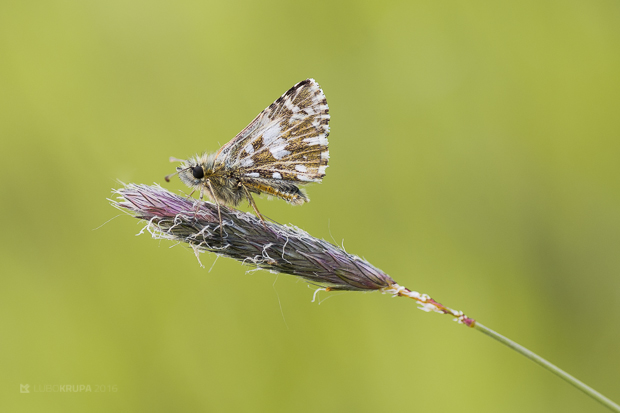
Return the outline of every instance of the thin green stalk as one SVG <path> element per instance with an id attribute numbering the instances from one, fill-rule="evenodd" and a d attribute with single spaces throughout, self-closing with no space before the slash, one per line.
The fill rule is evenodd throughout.
<path id="1" fill-rule="evenodd" d="M 276 272 L 302 277 L 312 284 L 324 287 L 317 290 L 380 291 L 397 296 L 407 297 L 416 300 L 421 310 L 449 315 L 460 324 L 477 329 L 520 353 L 564 379 L 613 411 L 620 413 L 620 406 L 532 352 L 482 325 L 463 313 L 445 306 L 428 296 L 398 285 L 391 277 L 364 260 L 330 243 L 313 237 L 298 228 L 262 221 L 252 215 L 207 202 L 198 203 L 171 193 L 158 186 L 151 186 L 130 184 L 115 192 L 120 196 L 119 202 L 113 202 L 113 206 L 130 211 L 135 217 L 148 222 L 147 227 L 153 237 L 187 243 L 198 253 L 208 251 L 240 261 L 246 264 Z"/>
<path id="2" fill-rule="evenodd" d="M 590 387 L 526 348 L 503 336 L 467 316 L 461 311 L 454 310 L 434 300 L 426 294 L 422 294 L 408 289 L 397 284 L 393 284 L 388 287 L 383 288 L 382 292 L 391 294 L 394 296 L 400 296 L 412 298 L 418 302 L 419 308 L 425 311 L 446 314 L 454 318 L 454 320 L 469 327 L 476 329 L 500 342 L 516 351 L 550 371 L 563 379 L 613 411 L 620 413 L 620 406 Z"/>
<path id="3" fill-rule="evenodd" d="M 538 364 L 544 368 L 555 374 L 608 408 L 613 411 L 620 412 L 620 406 L 600 393 L 541 357 L 524 347 L 505 337 L 481 324 L 476 321 L 472 327 L 489 336 L 514 350 Z"/>

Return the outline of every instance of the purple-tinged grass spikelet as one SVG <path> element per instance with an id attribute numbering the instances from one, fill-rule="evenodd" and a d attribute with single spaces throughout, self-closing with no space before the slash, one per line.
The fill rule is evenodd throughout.
<path id="1" fill-rule="evenodd" d="M 207 202 L 184 198 L 157 186 L 136 185 L 130 184 L 115 192 L 121 197 L 114 205 L 131 212 L 135 217 L 148 221 L 148 229 L 155 238 L 168 239 L 186 243 L 199 252 L 209 251 L 262 269 L 299 276 L 314 284 L 326 287 L 331 290 L 348 290 L 357 291 L 378 290 L 396 284 L 390 277 L 367 262 L 323 240 L 315 238 L 298 228 L 268 222 L 264 224 L 252 214 L 221 206 L 223 238 L 220 234 L 217 205 Z"/>
<path id="2" fill-rule="evenodd" d="M 135 217 L 147 221 L 147 228 L 154 238 L 172 240 L 189 244 L 197 253 L 209 251 L 262 269 L 299 276 L 326 291 L 334 290 L 369 291 L 377 290 L 397 296 L 413 298 L 422 310 L 450 315 L 458 322 L 473 328 L 511 348 L 557 375 L 613 411 L 620 412 L 620 406 L 598 392 L 534 353 L 463 314 L 442 305 L 425 294 L 421 294 L 399 285 L 390 277 L 364 260 L 330 243 L 313 237 L 299 228 L 268 222 L 264 224 L 253 215 L 227 207 L 221 206 L 222 226 L 221 236 L 217 205 L 207 202 L 190 200 L 174 194 L 158 186 L 128 184 L 115 191 L 120 200 L 111 202 L 117 208 L 127 211 Z"/>
<path id="3" fill-rule="evenodd" d="M 476 322 L 462 313 L 445 307 L 425 294 L 417 293 L 399 285 L 389 276 L 366 261 L 326 241 L 313 237 L 299 228 L 269 222 L 265 225 L 252 214 L 221 206 L 223 237 L 220 233 L 217 205 L 207 202 L 188 199 L 172 193 L 158 186 L 128 184 L 115 192 L 119 197 L 119 201 L 112 201 L 115 207 L 128 211 L 137 218 L 147 221 L 147 228 L 154 238 L 171 240 L 187 243 L 197 252 L 211 252 L 240 261 L 245 264 L 272 271 L 301 277 L 310 283 L 322 287 L 326 290 L 370 291 L 377 290 L 397 296 L 404 296 L 415 299 L 422 310 L 450 314 L 460 323 L 472 326 Z"/>

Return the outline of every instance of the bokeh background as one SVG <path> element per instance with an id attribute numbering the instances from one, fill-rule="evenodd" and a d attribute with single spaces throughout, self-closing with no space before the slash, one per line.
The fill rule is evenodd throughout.
<path id="1" fill-rule="evenodd" d="M 620 401 L 620 9 L 617 1 L 387 1 L 303 2 L 273 1 L 7 1 L 0 3 L 0 143 L 1 147 L 0 410 L 6 412 L 206 411 L 333 412 L 421 411 L 478 412 L 595 412 L 606 410 L 556 377 L 499 344 L 440 315 L 422 313 L 411 300 L 361 293 L 321 293 L 322 304 L 311 303 L 313 289 L 289 276 L 251 271 L 235 262 L 203 254 L 201 269 L 191 249 L 137 235 L 143 225 L 111 207 L 106 199 L 119 182 L 162 183 L 175 192 L 186 189 L 178 180 L 166 185 L 162 177 L 175 169 L 168 159 L 218 149 L 293 84 L 308 77 L 316 78 L 326 93 L 332 116 L 330 142 L 331 162 L 324 183 L 307 188 L 313 202 L 298 208 L 277 200 L 258 199 L 260 211 L 280 222 L 293 224 L 365 258 L 403 284 L 475 318 L 542 355 L 616 401 Z M 92 393 L 33 392 L 42 385 L 91 385 Z M 21 394 L 19 384 L 30 384 L 31 394 Z"/>

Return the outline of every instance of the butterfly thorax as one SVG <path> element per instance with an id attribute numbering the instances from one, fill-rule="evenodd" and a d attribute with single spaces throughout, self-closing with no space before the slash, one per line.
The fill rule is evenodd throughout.
<path id="1" fill-rule="evenodd" d="M 216 154 L 204 154 L 189 159 L 177 168 L 181 181 L 195 190 L 207 196 L 211 200 L 227 205 L 237 205 L 246 195 L 235 170 L 226 167 L 224 163 L 220 161 L 216 158 Z"/>

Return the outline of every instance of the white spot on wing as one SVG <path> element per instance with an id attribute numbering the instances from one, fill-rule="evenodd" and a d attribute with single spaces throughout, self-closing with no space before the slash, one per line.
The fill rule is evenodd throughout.
<path id="1" fill-rule="evenodd" d="M 306 119 L 306 115 L 302 113 L 294 113 L 289 119 L 289 123 L 292 123 L 303 120 L 305 117 Z"/>
<path id="2" fill-rule="evenodd" d="M 297 106 L 293 104 L 291 100 L 287 97 L 284 101 L 284 104 L 286 108 L 294 113 L 298 112 L 300 110 Z"/>
<path id="3" fill-rule="evenodd" d="M 281 133 L 281 128 L 279 123 L 274 123 L 265 130 L 262 135 L 263 139 L 263 143 L 266 145 L 270 145 Z"/>
<path id="4" fill-rule="evenodd" d="M 297 179 L 299 179 L 301 181 L 311 181 L 313 180 L 306 175 L 301 174 L 297 174 Z"/>
<path id="5" fill-rule="evenodd" d="M 321 134 L 321 135 L 314 137 L 307 138 L 303 139 L 303 143 L 304 142 L 311 146 L 314 145 L 324 145 L 324 146 L 328 145 L 328 141 L 325 135 Z"/>
<path id="6" fill-rule="evenodd" d="M 245 175 L 249 177 L 256 178 L 258 178 L 260 176 L 259 173 L 253 172 L 251 173 L 246 173 Z"/>
<path id="7" fill-rule="evenodd" d="M 286 144 L 271 148 L 270 147 L 270 152 L 271 152 L 275 159 L 279 160 L 285 157 L 291 153 L 292 152 L 285 150 Z"/>
<path id="8" fill-rule="evenodd" d="M 296 165 L 295 168 L 297 171 L 302 172 L 307 172 L 307 169 L 305 165 Z"/>
<path id="9" fill-rule="evenodd" d="M 240 165 L 242 167 L 248 167 L 253 165 L 254 163 L 252 159 L 250 158 L 245 158 L 241 160 Z"/>
<path id="10" fill-rule="evenodd" d="M 273 176 L 274 179 L 282 179 L 282 177 L 280 173 L 278 172 L 274 172 L 272 176 Z"/>
<path id="11" fill-rule="evenodd" d="M 252 144 L 250 143 L 249 143 L 244 147 L 245 151 L 249 154 L 253 154 L 254 153 L 254 149 Z"/>
<path id="12" fill-rule="evenodd" d="M 327 165 L 321 165 L 318 170 L 319 174 L 325 174 L 325 172 Z"/>

